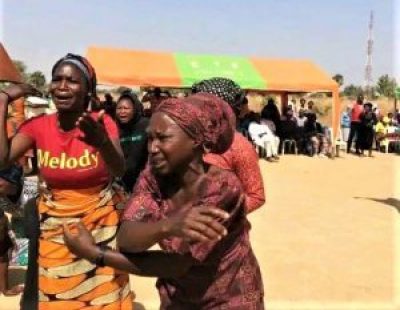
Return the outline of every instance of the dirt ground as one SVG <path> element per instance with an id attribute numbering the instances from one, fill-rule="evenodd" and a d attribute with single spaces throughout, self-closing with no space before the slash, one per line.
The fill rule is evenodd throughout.
<path id="1" fill-rule="evenodd" d="M 398 263 L 400 256 L 399 238 L 400 234 L 400 187 L 395 185 L 395 180 L 400 180 L 399 172 L 400 164 L 400 156 L 383 154 L 375 154 L 375 158 L 360 158 L 345 154 L 334 160 L 290 155 L 284 156 L 278 164 L 260 161 L 266 188 L 267 202 L 264 207 L 248 216 L 252 226 L 251 241 L 261 266 L 265 288 L 265 296 L 266 308 L 272 310 L 361 310 L 365 309 L 384 310 L 400 309 L 400 264 Z M 154 280 L 131 276 L 132 286 L 136 294 L 137 309 L 153 310 L 158 308 L 158 296 L 154 286 Z M 18 298 L 0 297 L 0 310 L 18 310 Z"/>

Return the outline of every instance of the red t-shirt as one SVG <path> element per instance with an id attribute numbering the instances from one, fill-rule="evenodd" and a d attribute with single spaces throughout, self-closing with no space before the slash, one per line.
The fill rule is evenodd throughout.
<path id="1" fill-rule="evenodd" d="M 351 111 L 351 121 L 354 122 L 360 122 L 360 116 L 363 111 L 363 105 L 358 105 L 360 104 L 355 103 Z"/>
<path id="2" fill-rule="evenodd" d="M 97 149 L 79 140 L 78 137 L 83 135 L 79 128 L 66 132 L 61 131 L 58 126 L 56 113 L 49 115 L 44 115 L 28 120 L 20 127 L 19 132 L 29 137 L 33 140 L 37 150 L 37 158 L 41 176 L 51 188 L 59 188 L 80 189 L 92 187 L 108 183 L 110 179 L 110 175 L 100 154 Z M 117 127 L 113 120 L 107 115 L 104 115 L 104 122 L 106 130 L 111 140 L 118 139 L 119 136 Z M 93 112 L 92 116 L 96 119 L 98 113 Z"/>
<path id="3" fill-rule="evenodd" d="M 217 154 L 209 153 L 204 156 L 204 161 L 223 169 L 232 171 L 239 178 L 245 194 L 247 212 L 249 213 L 257 209 L 263 205 L 265 201 L 265 197 L 263 181 L 260 168 L 258 162 L 258 156 L 253 146 L 242 134 L 235 132 L 234 138 L 231 146 L 224 154 Z"/>

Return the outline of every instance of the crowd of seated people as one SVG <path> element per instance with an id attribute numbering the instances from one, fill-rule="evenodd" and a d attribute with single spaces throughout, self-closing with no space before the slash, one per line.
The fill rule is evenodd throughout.
<path id="1" fill-rule="evenodd" d="M 239 124 L 241 130 L 254 144 L 259 150 L 259 154 L 260 158 L 264 158 L 268 161 L 275 161 L 279 158 L 278 155 L 287 152 L 293 152 L 307 155 L 311 157 L 317 155 L 321 157 L 331 156 L 331 145 L 330 136 L 328 130 L 318 122 L 316 114 L 313 109 L 313 102 L 310 100 L 306 109 L 305 105 L 306 103 L 304 99 L 300 100 L 300 108 L 296 112 L 293 104 L 284 107 L 281 114 L 273 99 L 269 98 L 260 114 L 250 111 L 247 106 L 241 116 Z"/>
<path id="2" fill-rule="evenodd" d="M 313 100 L 307 101 L 302 97 L 297 105 L 294 98 L 280 111 L 273 98 L 268 98 L 266 104 L 260 113 L 256 113 L 249 108 L 247 97 L 243 102 L 237 124 L 238 128 L 258 149 L 260 158 L 264 158 L 268 161 L 278 161 L 278 155 L 284 152 L 294 152 L 310 156 L 331 157 L 333 152 L 331 137 L 329 130 L 319 122 Z M 370 154 L 372 138 L 378 151 L 386 142 L 390 144 L 389 151 L 396 150 L 400 145 L 400 141 L 396 142 L 399 136 L 400 113 L 389 113 L 385 116 L 381 115 L 381 111 L 374 105 L 368 110 L 363 102 L 362 109 L 362 114 L 364 121 L 360 123 L 361 136 L 359 148 L 361 154 L 366 149 Z M 341 116 L 340 131 L 340 137 L 341 141 L 347 142 L 350 131 L 352 107 L 348 106 Z M 148 96 L 144 96 L 144 102 Z"/>

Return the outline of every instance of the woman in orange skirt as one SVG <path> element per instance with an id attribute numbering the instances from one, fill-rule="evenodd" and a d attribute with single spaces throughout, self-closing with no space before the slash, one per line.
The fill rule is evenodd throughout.
<path id="1" fill-rule="evenodd" d="M 120 146 L 117 127 L 110 117 L 101 112 L 91 112 L 90 107 L 91 102 L 96 95 L 96 78 L 94 70 L 86 59 L 76 55 L 68 54 L 53 66 L 50 92 L 58 112 L 48 115 L 42 115 L 25 122 L 14 137 L 8 142 L 5 123 L 8 104 L 20 97 L 37 94 L 36 90 L 24 83 L 10 86 L 0 93 L 0 167 L 5 166 L 21 157 L 29 149 L 35 147 L 37 151 L 38 165 L 41 178 L 44 182 L 38 204 L 40 223 L 38 266 L 38 309 L 47 309 L 126 310 L 132 309 L 132 295 L 130 291 L 128 274 L 112 268 L 100 266 L 96 259 L 91 262 L 79 258 L 72 254 L 65 245 L 62 236 L 62 223 L 83 222 L 94 238 L 99 246 L 114 247 L 116 233 L 119 223 L 118 205 L 122 205 L 123 197 L 119 189 L 112 185 L 112 178 L 124 175 L 124 160 Z"/>

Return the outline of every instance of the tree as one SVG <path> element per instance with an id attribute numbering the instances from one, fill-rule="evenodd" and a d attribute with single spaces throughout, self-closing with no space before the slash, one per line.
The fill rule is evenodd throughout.
<path id="1" fill-rule="evenodd" d="M 20 73 L 24 73 L 25 75 L 27 67 L 23 61 L 17 60 L 13 60 L 13 62 L 17 69 Z"/>
<path id="2" fill-rule="evenodd" d="M 339 74 L 335 74 L 332 78 L 334 80 L 339 84 L 339 88 L 340 87 L 344 84 L 344 79 L 343 75 Z"/>
<path id="3" fill-rule="evenodd" d="M 31 84 L 41 91 L 44 91 L 46 87 L 46 79 L 44 74 L 40 71 L 35 71 L 31 73 L 27 72 L 27 68 L 26 64 L 22 61 L 18 60 L 13 60 L 13 62 L 15 66 L 21 75 L 23 82 Z"/>
<path id="4" fill-rule="evenodd" d="M 17 60 L 13 60 L 13 62 L 15 66 L 21 75 L 22 78 L 25 83 L 28 79 L 28 75 L 26 71 L 27 69 L 27 67 L 23 61 Z"/>
<path id="5" fill-rule="evenodd" d="M 349 84 L 351 85 L 346 86 L 343 91 L 343 94 L 346 96 L 355 98 L 359 95 L 363 94 L 363 89 L 361 86 L 357 86 L 353 84 Z"/>
<path id="6" fill-rule="evenodd" d="M 395 79 L 391 78 L 390 78 L 388 74 L 385 74 L 380 77 L 377 82 L 376 88 L 377 92 L 382 96 L 385 96 L 389 98 L 393 98 L 395 95 L 396 83 Z"/>
<path id="7" fill-rule="evenodd" d="M 118 94 L 120 94 L 126 91 L 131 91 L 131 89 L 125 86 L 121 86 L 112 91 Z"/>
<path id="8" fill-rule="evenodd" d="M 24 62 L 20 60 L 13 60 L 13 62 L 18 71 L 21 75 L 22 79 L 24 82 L 28 81 L 28 73 L 26 71 L 26 66 Z"/>
<path id="9" fill-rule="evenodd" d="M 28 79 L 28 83 L 32 84 L 34 86 L 38 89 L 42 91 L 44 90 L 46 83 L 46 79 L 44 75 L 41 71 L 36 71 L 32 73 L 30 73 Z"/>

